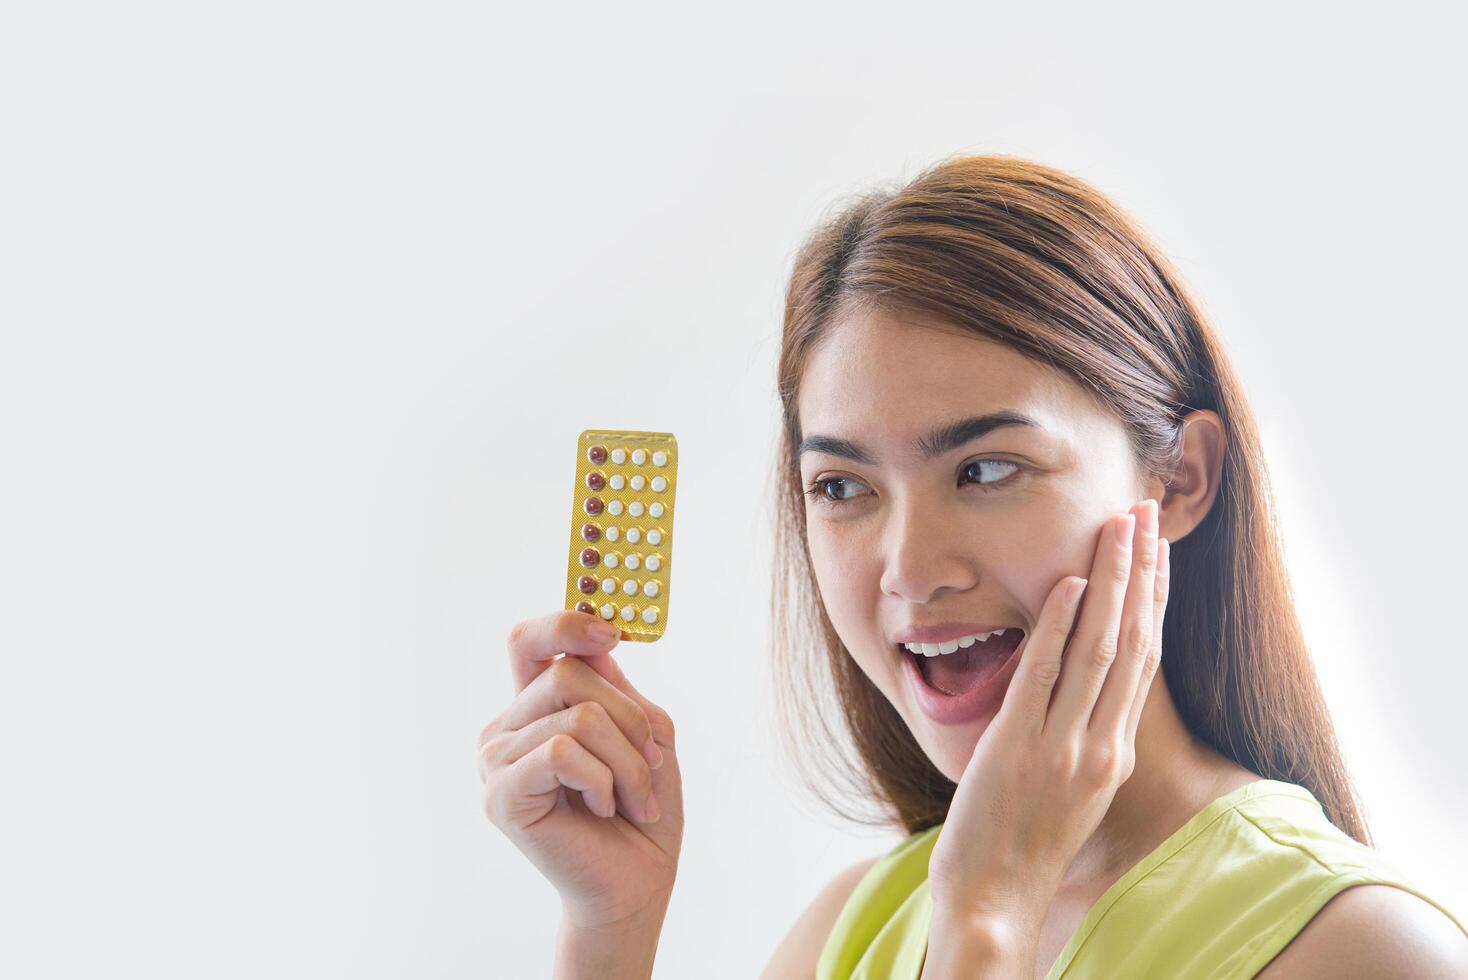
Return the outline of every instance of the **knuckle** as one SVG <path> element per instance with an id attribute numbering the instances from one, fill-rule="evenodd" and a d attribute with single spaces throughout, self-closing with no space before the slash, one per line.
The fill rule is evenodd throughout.
<path id="1" fill-rule="evenodd" d="M 1067 776 L 1078 769 L 1081 761 L 1081 753 L 1079 748 L 1073 741 L 1067 740 L 1059 747 L 1054 756 L 1055 765 L 1060 773 Z"/>
<path id="2" fill-rule="evenodd" d="M 581 665 L 578 659 L 567 655 L 554 661 L 546 671 L 550 676 L 551 685 L 554 690 L 563 693 L 569 689 L 579 672 Z"/>
<path id="3" fill-rule="evenodd" d="M 1126 641 L 1130 650 L 1145 650 L 1151 639 L 1152 630 L 1150 622 L 1144 621 L 1142 617 L 1134 617 L 1126 626 Z"/>
<path id="4" fill-rule="evenodd" d="M 1086 753 L 1086 771 L 1095 782 L 1105 782 L 1113 773 L 1119 764 L 1117 748 L 1114 743 L 1107 739 L 1098 739 L 1088 745 Z"/>
<path id="5" fill-rule="evenodd" d="M 1104 633 L 1099 637 L 1092 650 L 1092 660 L 1094 665 L 1102 669 L 1108 669 L 1116 658 L 1118 647 L 1118 639 L 1116 634 L 1108 631 Z"/>
<path id="6" fill-rule="evenodd" d="M 500 727 L 500 718 L 497 717 L 482 728 L 477 738 L 476 743 L 477 748 L 482 751 L 494 738 L 499 733 Z"/>
<path id="7" fill-rule="evenodd" d="M 1123 774 L 1129 771 L 1131 764 L 1130 753 L 1125 746 L 1115 740 L 1107 738 L 1098 740 L 1092 745 L 1090 762 L 1093 777 L 1101 784 L 1106 784 L 1123 778 Z"/>
<path id="8" fill-rule="evenodd" d="M 1144 657 L 1142 664 L 1142 672 L 1143 680 L 1150 680 L 1156 673 L 1160 667 L 1160 652 L 1154 647 L 1150 647 Z"/>
<path id="9" fill-rule="evenodd" d="M 1032 675 L 1039 684 L 1046 688 L 1053 688 L 1058 682 L 1062 672 L 1062 663 L 1054 659 L 1036 660 L 1032 667 Z"/>
<path id="10" fill-rule="evenodd" d="M 567 717 L 569 733 L 581 737 L 589 736 L 593 731 L 601 729 L 609 717 L 605 709 L 600 703 L 593 701 L 583 701 L 570 708 Z"/>
<path id="11" fill-rule="evenodd" d="M 507 646 L 510 651 L 518 651 L 524 646 L 529 628 L 529 622 L 524 620 L 514 623 L 510 628 L 507 639 Z"/>
<path id="12" fill-rule="evenodd" d="M 654 735 L 662 734 L 669 737 L 675 734 L 675 725 L 669 713 L 657 706 L 649 703 L 643 710 L 644 717 L 649 726 L 649 734 Z"/>
<path id="13" fill-rule="evenodd" d="M 1129 581 L 1132 575 L 1132 566 L 1130 562 L 1123 562 L 1114 566 L 1110 571 L 1110 576 L 1113 583 L 1118 586 L 1125 587 Z"/>
<path id="14" fill-rule="evenodd" d="M 544 751 L 546 759 L 554 769 L 558 769 L 566 765 L 571 759 L 578 744 L 573 736 L 563 733 L 559 733 L 546 740 Z"/>
<path id="15" fill-rule="evenodd" d="M 501 765 L 504 755 L 504 744 L 507 736 L 500 734 L 480 741 L 477 753 L 482 763 L 492 766 Z"/>

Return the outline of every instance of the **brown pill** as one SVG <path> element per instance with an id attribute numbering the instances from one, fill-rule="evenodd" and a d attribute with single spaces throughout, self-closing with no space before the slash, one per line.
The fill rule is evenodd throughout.
<path id="1" fill-rule="evenodd" d="M 592 603 L 585 601 L 579 601 L 576 607 L 576 611 L 591 615 L 596 615 L 596 610 Z"/>
<path id="2" fill-rule="evenodd" d="M 605 447 L 598 445 L 590 447 L 587 452 L 587 459 L 594 465 L 602 465 L 606 460 L 608 455 Z"/>
<path id="3" fill-rule="evenodd" d="M 587 474 L 585 481 L 588 488 L 594 491 L 599 491 L 603 489 L 606 483 L 605 477 L 601 472 L 593 471 Z"/>
<path id="4" fill-rule="evenodd" d="M 589 542 L 595 542 L 601 538 L 601 529 L 597 524 L 589 522 L 583 525 L 581 529 L 581 534 L 584 539 Z"/>
<path id="5" fill-rule="evenodd" d="M 600 561 L 601 555 L 596 549 L 588 547 L 581 552 L 580 559 L 582 564 L 587 567 L 595 567 Z"/>
<path id="6" fill-rule="evenodd" d="M 604 505 L 601 499 L 593 496 L 594 497 L 588 497 L 584 503 L 584 508 L 587 514 L 595 516 L 603 512 Z"/>
<path id="7" fill-rule="evenodd" d="M 595 579 L 589 576 L 582 576 L 578 581 L 578 588 L 584 594 L 591 594 L 597 589 L 597 583 Z"/>

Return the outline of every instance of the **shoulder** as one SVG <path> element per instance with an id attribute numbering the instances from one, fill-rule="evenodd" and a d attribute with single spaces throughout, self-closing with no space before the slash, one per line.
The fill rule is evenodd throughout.
<path id="1" fill-rule="evenodd" d="M 1256 976 L 1268 980 L 1295 980 L 1347 976 L 1370 978 L 1415 978 L 1468 976 L 1468 938 L 1448 915 L 1412 893 L 1390 885 L 1364 884 L 1345 888 L 1325 904 L 1285 948 Z"/>
<path id="2" fill-rule="evenodd" d="M 828 936 L 846 902 L 864 876 L 883 855 L 878 855 L 859 862 L 843 870 L 819 891 L 798 918 L 776 950 L 761 976 L 762 980 L 786 980 L 791 977 L 803 980 L 814 977 L 817 963 Z"/>

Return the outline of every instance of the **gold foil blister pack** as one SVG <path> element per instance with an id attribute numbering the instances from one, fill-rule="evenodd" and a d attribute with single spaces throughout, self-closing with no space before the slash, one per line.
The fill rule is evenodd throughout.
<path id="1" fill-rule="evenodd" d="M 619 627 L 624 640 L 651 642 L 663 635 L 668 617 L 672 534 L 678 458 L 676 441 L 672 433 L 604 430 L 585 430 L 578 439 L 565 608 L 595 615 Z"/>

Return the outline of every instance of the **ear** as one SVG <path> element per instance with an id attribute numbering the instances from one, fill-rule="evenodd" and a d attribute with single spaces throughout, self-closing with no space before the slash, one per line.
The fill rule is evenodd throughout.
<path id="1" fill-rule="evenodd" d="M 1155 478 L 1148 483 L 1148 495 L 1159 498 L 1159 536 L 1174 542 L 1184 537 L 1202 522 L 1210 510 L 1220 486 L 1226 439 L 1220 416 L 1212 410 L 1197 410 L 1184 417 L 1183 424 L 1181 459 L 1166 481 Z"/>

